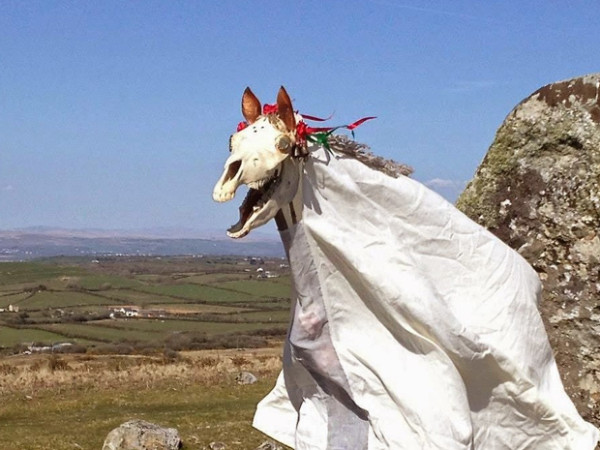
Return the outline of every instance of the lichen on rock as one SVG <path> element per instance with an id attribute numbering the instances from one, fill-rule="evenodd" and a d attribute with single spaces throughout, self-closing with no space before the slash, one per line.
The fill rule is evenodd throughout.
<path id="1" fill-rule="evenodd" d="M 593 74 L 544 86 L 516 106 L 498 130 L 494 141 L 472 180 L 457 201 L 458 208 L 517 250 L 529 261 L 539 274 L 544 286 L 542 303 L 540 307 L 566 388 L 584 418 L 600 426 L 600 82 L 600 74 Z"/>

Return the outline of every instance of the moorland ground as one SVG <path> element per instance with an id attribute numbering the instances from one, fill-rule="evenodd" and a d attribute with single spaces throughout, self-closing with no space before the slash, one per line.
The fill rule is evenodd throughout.
<path id="1" fill-rule="evenodd" d="M 139 418 L 179 429 L 187 449 L 201 449 L 213 441 L 223 441 L 229 448 L 252 449 L 266 438 L 251 428 L 251 420 L 256 404 L 270 389 L 280 368 L 281 339 L 287 327 L 289 311 L 290 277 L 285 261 L 278 259 L 216 257 L 107 257 L 98 259 L 59 258 L 43 261 L 0 263 L 0 448 L 47 449 L 99 449 L 108 431 L 126 420 Z M 258 375 L 259 382 L 251 385 L 238 385 L 234 378 L 243 369 Z"/>
<path id="2" fill-rule="evenodd" d="M 100 449 L 108 431 L 131 419 L 142 419 L 165 426 L 177 428 L 184 443 L 184 450 L 209 448 L 211 442 L 223 442 L 228 449 L 254 449 L 268 438 L 251 427 L 252 417 L 257 403 L 272 387 L 281 365 L 281 346 L 276 344 L 270 348 L 246 350 L 204 350 L 179 353 L 176 358 L 168 359 L 163 356 L 117 355 L 42 354 L 5 357 L 0 367 L 0 448 L 42 450 Z M 238 385 L 235 377 L 241 370 L 249 371 L 257 376 L 259 382 L 249 385 Z"/>

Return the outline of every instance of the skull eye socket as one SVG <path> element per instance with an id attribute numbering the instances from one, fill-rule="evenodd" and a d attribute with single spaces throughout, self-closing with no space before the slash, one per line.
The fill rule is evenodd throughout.
<path id="1" fill-rule="evenodd" d="M 275 148 L 276 146 L 277 150 L 283 153 L 289 153 L 292 147 L 292 140 L 289 136 L 283 135 L 278 138 L 275 143 Z"/>

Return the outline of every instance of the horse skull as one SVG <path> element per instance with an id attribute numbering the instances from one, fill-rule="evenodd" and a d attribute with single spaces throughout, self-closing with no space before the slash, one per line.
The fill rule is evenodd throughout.
<path id="1" fill-rule="evenodd" d="M 220 202 L 232 200 L 239 186 L 246 185 L 250 188 L 240 208 L 240 218 L 238 223 L 229 228 L 227 234 L 234 238 L 240 238 L 248 234 L 250 230 L 262 225 L 272 219 L 283 206 L 292 201 L 298 189 L 299 177 L 298 161 L 291 157 L 296 142 L 294 113 L 288 94 L 282 86 L 277 97 L 277 113 L 262 115 L 260 103 L 248 87 L 242 98 L 242 112 L 249 125 L 231 136 L 230 143 L 231 156 L 226 161 L 224 171 L 213 191 L 213 200 Z"/>

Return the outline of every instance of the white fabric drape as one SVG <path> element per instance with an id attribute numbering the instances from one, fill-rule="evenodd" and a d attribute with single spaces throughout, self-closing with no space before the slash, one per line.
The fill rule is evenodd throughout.
<path id="1" fill-rule="evenodd" d="M 351 158 L 332 157 L 321 149 L 307 159 L 303 177 L 303 221 L 281 234 L 289 256 L 294 281 L 293 320 L 284 356 L 284 369 L 273 391 L 258 405 L 254 426 L 295 449 L 518 450 L 593 450 L 598 439 L 598 430 L 583 420 L 564 391 L 538 310 L 540 284 L 536 273 L 521 256 L 437 195 L 409 177 L 391 178 Z"/>

